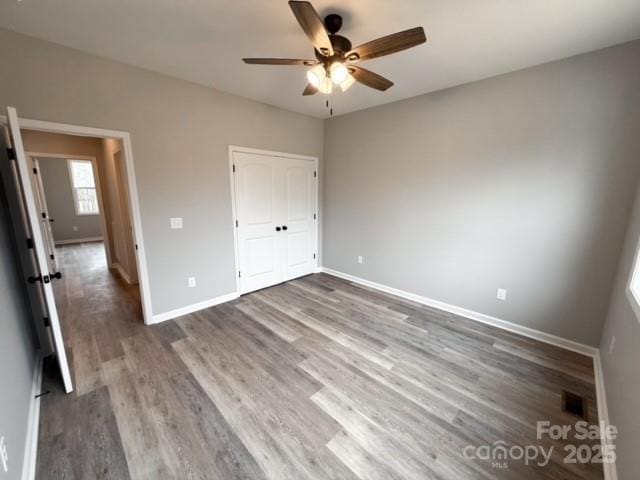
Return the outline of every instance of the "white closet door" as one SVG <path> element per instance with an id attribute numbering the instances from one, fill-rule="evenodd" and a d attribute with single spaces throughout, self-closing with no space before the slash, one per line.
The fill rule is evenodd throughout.
<path id="1" fill-rule="evenodd" d="M 285 210 L 283 214 L 283 222 L 287 229 L 283 231 L 282 254 L 284 259 L 283 266 L 283 281 L 313 273 L 316 262 L 315 260 L 316 224 L 314 217 L 316 210 L 315 173 L 315 164 L 309 161 L 282 158 L 285 188 L 284 197 Z"/>
<path id="2" fill-rule="evenodd" d="M 234 151 L 232 156 L 235 168 L 234 182 L 237 228 L 240 293 L 246 293 L 312 273 L 316 264 L 316 192 L 315 161 L 265 154 Z"/>
<path id="3" fill-rule="evenodd" d="M 280 164 L 273 157 L 248 153 L 234 152 L 236 209 L 238 225 L 238 238 L 240 278 L 240 293 L 245 293 L 267 287 L 281 282 L 283 277 L 281 251 L 281 232 L 275 229 L 281 227 L 279 214 L 283 209 L 282 201 L 283 177 Z"/>

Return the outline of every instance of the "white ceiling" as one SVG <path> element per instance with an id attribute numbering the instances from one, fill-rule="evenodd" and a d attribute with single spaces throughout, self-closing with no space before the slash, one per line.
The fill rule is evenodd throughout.
<path id="1" fill-rule="evenodd" d="M 0 5 L 0 26 L 29 35 L 287 109 L 323 118 L 328 116 L 323 95 L 302 98 L 301 93 L 306 83 L 304 67 L 249 66 L 241 62 L 242 57 L 312 58 L 312 48 L 284 0 L 1 0 Z M 313 4 L 322 16 L 332 12 L 343 14 L 344 22 L 341 32 L 356 45 L 387 34 L 421 25 L 427 33 L 427 44 L 386 57 L 364 62 L 364 66 L 394 81 L 395 86 L 383 93 L 358 85 L 333 97 L 335 115 L 362 109 L 640 38 L 640 0 L 314 0 Z"/>

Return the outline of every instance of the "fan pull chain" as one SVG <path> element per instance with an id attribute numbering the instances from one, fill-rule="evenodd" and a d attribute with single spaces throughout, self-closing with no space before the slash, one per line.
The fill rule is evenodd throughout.
<path id="1" fill-rule="evenodd" d="M 330 116 L 333 116 L 333 94 L 329 94 L 325 102 L 325 105 L 328 110 L 329 110 Z"/>

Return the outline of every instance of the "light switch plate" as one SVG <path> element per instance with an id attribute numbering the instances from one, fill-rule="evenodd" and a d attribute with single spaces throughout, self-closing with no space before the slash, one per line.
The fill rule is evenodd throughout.
<path id="1" fill-rule="evenodd" d="M 170 218 L 170 228 L 173 229 L 181 229 L 183 228 L 183 224 L 182 219 L 181 217 L 172 217 L 174 218 Z"/>
<path id="2" fill-rule="evenodd" d="M 506 301 L 507 291 L 507 290 L 502 288 L 498 288 L 497 291 L 497 299 L 504 301 Z"/>
<path id="3" fill-rule="evenodd" d="M 196 278 L 194 277 L 189 277 L 188 280 L 188 287 L 192 288 L 196 286 Z"/>
<path id="4" fill-rule="evenodd" d="M 362 256 L 358 256 L 357 259 L 357 263 L 359 264 L 363 264 L 363 258 Z"/>

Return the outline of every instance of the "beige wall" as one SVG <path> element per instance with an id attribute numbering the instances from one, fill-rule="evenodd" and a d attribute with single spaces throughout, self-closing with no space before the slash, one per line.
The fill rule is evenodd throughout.
<path id="1" fill-rule="evenodd" d="M 127 275 L 131 283 L 137 283 L 138 279 L 131 218 L 129 207 L 129 195 L 126 176 L 122 176 L 122 182 L 119 175 L 116 164 L 116 155 L 123 150 L 122 141 L 115 139 L 104 139 L 102 143 L 103 157 L 103 168 L 105 191 L 105 202 L 108 202 L 111 215 L 109 226 L 109 235 L 111 248 L 112 262 L 118 263 Z"/>
<path id="2" fill-rule="evenodd" d="M 598 345 L 640 169 L 640 41 L 607 49 L 331 119 L 325 122 L 324 203 L 324 265 L 360 277 L 590 345 Z M 507 301 L 496 300 L 496 288 L 507 288 Z M 358 255 L 365 257 L 362 265 L 355 263 Z"/>
<path id="3" fill-rule="evenodd" d="M 0 63 L 12 67 L 0 69 L 0 109 L 14 105 L 22 117 L 128 131 L 131 135 L 148 266 L 153 312 L 157 314 L 211 299 L 235 291 L 236 284 L 228 159 L 229 144 L 322 157 L 323 126 L 322 121 L 104 59 L 0 29 Z M 169 217 L 183 217 L 184 229 L 169 230 Z M 187 288 L 188 276 L 196 276 L 197 288 Z"/>

